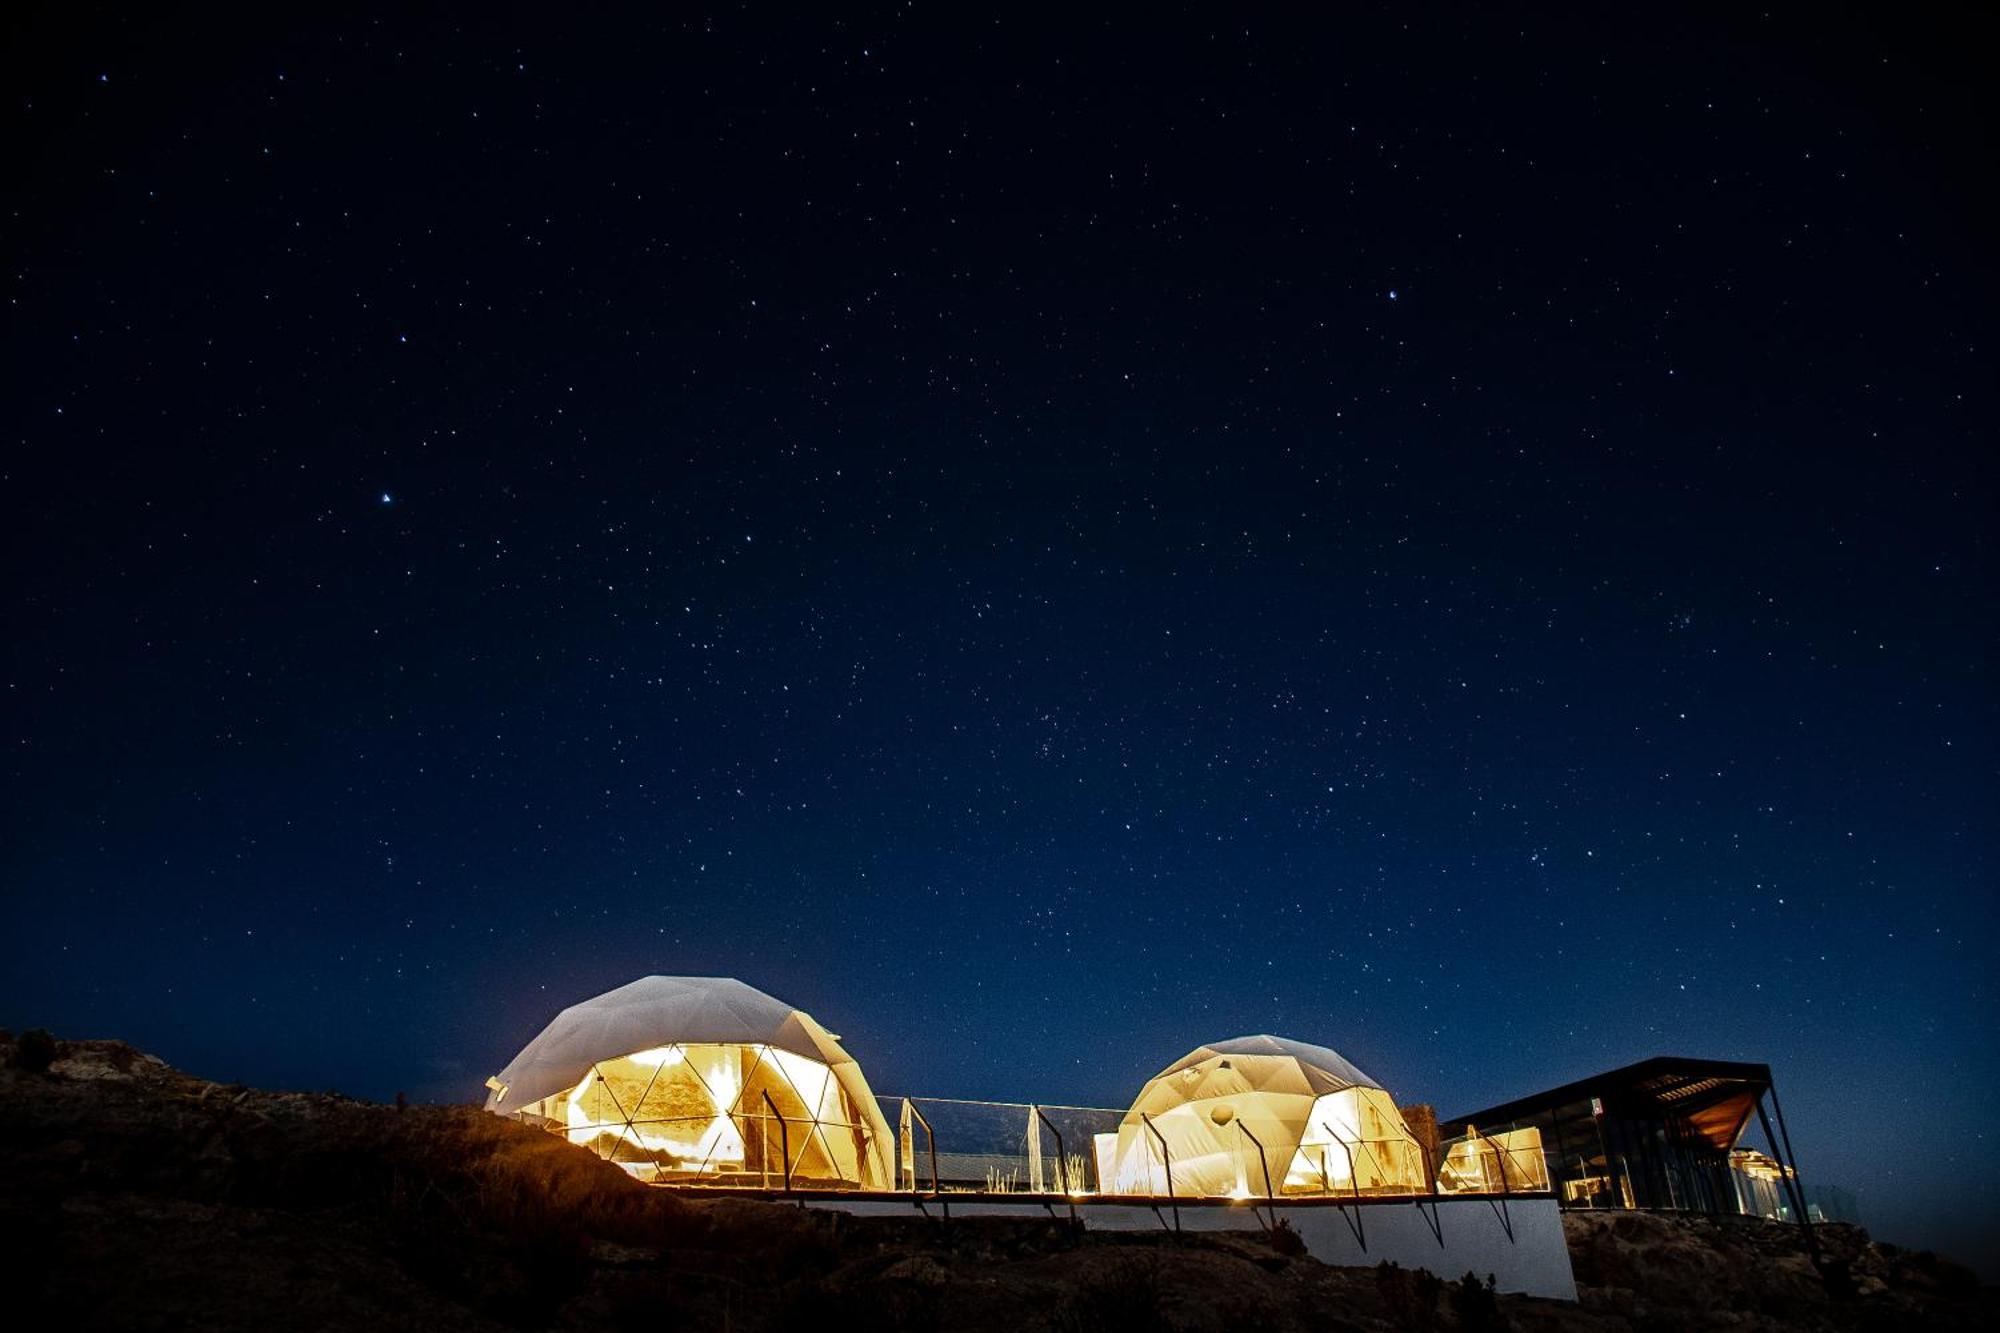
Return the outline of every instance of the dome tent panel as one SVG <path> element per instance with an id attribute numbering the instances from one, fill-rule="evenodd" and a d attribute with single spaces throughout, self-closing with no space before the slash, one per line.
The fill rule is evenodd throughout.
<path id="1" fill-rule="evenodd" d="M 1317 1098 L 1307 1114 L 1297 1147 L 1285 1174 L 1284 1191 L 1290 1193 L 1377 1193 L 1429 1188 L 1423 1153 L 1388 1094 L 1377 1088 L 1354 1087 Z"/>
<path id="2" fill-rule="evenodd" d="M 731 978 L 647 977 L 562 1011 L 489 1085 L 488 1111 L 542 1125 L 617 1162 L 642 1180 L 774 1184 L 785 1181 L 788 1147 L 793 1183 L 866 1188 L 889 1187 L 893 1139 L 860 1067 L 834 1037 L 808 1015 Z"/>
<path id="3" fill-rule="evenodd" d="M 1278 1182 L 1286 1156 L 1279 1148 L 1297 1133 L 1265 1095 L 1254 1092 L 1179 1104 L 1146 1111 L 1152 1129 L 1129 1119 L 1120 1126 L 1112 1179 L 1115 1193 L 1204 1197 L 1261 1197 Z"/>
<path id="4" fill-rule="evenodd" d="M 793 1024 L 795 1009 L 732 978 L 654 977 L 640 979 L 563 1010 L 516 1057 L 495 1080 L 502 1085 L 487 1102 L 488 1109 L 505 1113 L 573 1086 L 595 1061 L 680 1042 L 775 1045 L 830 1063 L 829 1050 L 841 1060 L 849 1059 L 811 1019 Z"/>
<path id="5" fill-rule="evenodd" d="M 860 1121 L 843 1111 L 849 1097 L 840 1080 L 838 1068 L 775 1046 L 767 1049 L 743 1090 L 742 1105 L 768 1121 L 774 1106 L 793 1139 L 793 1177 L 861 1182 L 869 1179 L 869 1139 Z M 885 1121 L 881 1140 L 885 1166 L 891 1145 Z M 774 1123 L 765 1124 L 770 1136 L 780 1144 L 785 1138 Z"/>
<path id="6" fill-rule="evenodd" d="M 1200 1047 L 1164 1071 L 1160 1077 L 1214 1061 L 1218 1057 L 1276 1057 L 1270 1060 L 1236 1060 L 1235 1067 L 1247 1078 L 1259 1079 L 1259 1087 L 1277 1091 L 1309 1091 L 1315 1096 L 1353 1086 L 1379 1087 L 1372 1078 L 1330 1048 L 1296 1040 L 1265 1034 L 1236 1038 Z"/>

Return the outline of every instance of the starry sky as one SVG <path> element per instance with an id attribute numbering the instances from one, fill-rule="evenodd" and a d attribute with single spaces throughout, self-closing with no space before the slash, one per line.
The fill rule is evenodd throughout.
<path id="1" fill-rule="evenodd" d="M 1771 1062 L 1807 1175 L 1856 1190 L 1877 1232 L 1992 1262 L 1994 1205 L 1957 1187 L 1995 1155 L 1992 335 L 1995 295 L 1988 15 L 1948 8 L 1678 9 L 1621 17 L 1345 6 L 1314 21 L 1176 7 L 1141 23 L 912 5 L 849 21 L 740 8 L 374 19 L 47 4 L 9 11 L 5 50 L 5 839 L 0 855 L 0 1023 L 128 1039 L 198 1073 L 271 1085 L 464 1100 L 561 1006 L 646 973 L 731 974 L 806 1008 L 844 1036 L 879 1090 L 1121 1106 L 1151 1072 L 1204 1040 L 1268 1030 L 1334 1046 L 1404 1099 L 1459 1112 L 1659 1052 Z"/>

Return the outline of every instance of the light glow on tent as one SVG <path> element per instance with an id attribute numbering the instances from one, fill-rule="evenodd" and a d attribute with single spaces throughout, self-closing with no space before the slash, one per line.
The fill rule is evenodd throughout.
<path id="1" fill-rule="evenodd" d="M 1332 1050 L 1265 1035 L 1203 1046 L 1141 1088 L 1112 1145 L 1109 1193 L 1242 1198 L 1272 1195 L 1418 1194 L 1430 1188 L 1424 1157 L 1390 1095 Z"/>
<path id="2" fill-rule="evenodd" d="M 565 1009 L 490 1082 L 487 1110 L 541 1126 L 647 1180 L 687 1180 L 764 1187 L 779 1180 L 825 1187 L 887 1188 L 894 1182 L 894 1138 L 858 1065 L 811 1016 L 731 978 L 647 976 Z"/>
<path id="3" fill-rule="evenodd" d="M 1344 1192 L 1356 1189 L 1377 1191 L 1401 1187 L 1416 1191 L 1426 1188 L 1420 1152 L 1388 1095 L 1376 1088 L 1353 1087 L 1319 1097 L 1314 1102 L 1284 1183 L 1287 1191 L 1318 1190 Z"/>
<path id="4" fill-rule="evenodd" d="M 722 1163 L 741 1164 L 747 1155 L 741 1135 L 726 1111 L 712 1109 L 705 1122 L 697 1118 L 633 1122 L 628 1113 L 605 1116 L 597 1098 L 618 1109 L 617 1099 L 606 1089 L 599 1090 L 601 1068 L 595 1065 L 562 1101 L 563 1117 L 571 1138 L 605 1136 L 619 1139 L 650 1154 L 664 1154 L 675 1159 L 671 1169 L 693 1173 Z M 705 1089 L 714 1107 L 734 1108 L 742 1089 L 737 1053 L 727 1047 L 704 1047 L 692 1052 L 678 1045 L 639 1052 L 609 1064 L 629 1063 L 640 1068 L 663 1070 L 685 1065 Z M 657 1073 L 647 1082 L 657 1084 Z"/>
<path id="5" fill-rule="evenodd" d="M 1448 1145 L 1438 1175 L 1439 1188 L 1446 1193 L 1471 1192 L 1513 1192 L 1549 1189 L 1547 1165 L 1539 1129 L 1531 1126 L 1483 1136 L 1475 1129 L 1471 1134 Z"/>

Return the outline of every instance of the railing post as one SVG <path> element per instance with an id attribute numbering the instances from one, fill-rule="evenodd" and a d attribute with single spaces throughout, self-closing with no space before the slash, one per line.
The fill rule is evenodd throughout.
<path id="1" fill-rule="evenodd" d="M 1260 1139 L 1246 1127 L 1240 1115 L 1236 1120 L 1239 1131 L 1256 1146 L 1266 1189 L 1267 1208 L 1273 1228 L 1276 1224 L 1275 1197 L 1266 1153 Z"/>
<path id="2" fill-rule="evenodd" d="M 1361 1216 L 1357 1168 L 1351 1147 L 1345 1139 L 1326 1122 L 1322 1122 L 1322 1127 L 1331 1139 L 1342 1147 L 1349 1163 L 1350 1173 L 1350 1189 L 1354 1204 L 1354 1217 L 1349 1226 L 1362 1250 L 1366 1253 L 1365 1228 Z"/>
<path id="3" fill-rule="evenodd" d="M 1441 1217 L 1437 1202 L 1441 1192 L 1439 1181 L 1445 1159 L 1441 1151 L 1435 1160 L 1428 1142 L 1419 1142 L 1419 1149 L 1426 1177 L 1426 1191 L 1431 1201 L 1432 1212 L 1427 1221 L 1437 1239 L 1442 1246 Z M 1424 1201 L 1421 1197 L 1413 1201 L 1422 1217 Z"/>
<path id="4" fill-rule="evenodd" d="M 949 1205 L 941 1188 L 934 1132 L 926 1117 L 910 1098 L 905 1097 L 905 1106 L 926 1132 L 928 1153 L 932 1172 L 932 1193 L 939 1203 L 945 1219 L 949 1220 Z M 916 1194 L 914 1178 L 912 1184 L 912 1194 Z"/>
<path id="5" fill-rule="evenodd" d="M 1046 1126 L 1055 1139 L 1057 1150 L 1058 1179 L 1067 1204 L 1072 1223 L 1077 1220 L 1074 1198 L 1068 1186 L 1066 1157 L 1063 1139 L 1059 1131 L 1038 1106 L 1032 1106 L 1031 1110 L 1042 1125 Z M 1034 1131 L 1036 1135 L 1037 1152 L 1039 1152 L 1039 1142 L 1038 1131 Z"/>
<path id="6" fill-rule="evenodd" d="M 1506 1155 L 1497 1144 L 1490 1137 L 1487 1141 L 1490 1145 L 1498 1168 L 1502 1195 L 1510 1195 L 1511 1191 L 1507 1171 Z"/>
<path id="7" fill-rule="evenodd" d="M 1046 1172 L 1038 1123 L 1038 1107 L 1034 1104 L 1027 1104 L 1026 1141 L 1029 1191 L 1035 1193 L 1047 1193 Z"/>
<path id="8" fill-rule="evenodd" d="M 1358 1169 L 1350 1144 L 1327 1124 L 1322 1121 L 1322 1127 L 1334 1141 L 1342 1147 L 1349 1163 L 1350 1171 L 1350 1191 L 1353 1198 L 1358 1202 L 1360 1197 L 1358 1185 Z"/>
<path id="9" fill-rule="evenodd" d="M 1490 1146 L 1499 1170 L 1502 1199 L 1495 1212 L 1501 1218 L 1503 1229 L 1511 1243 L 1514 1238 L 1508 1202 L 1511 1196 L 1506 1166 L 1506 1158 L 1497 1144 L 1489 1137 L 1485 1140 Z"/>
<path id="10" fill-rule="evenodd" d="M 1167 1189 L 1174 1221 L 1174 1231 L 1178 1234 L 1181 1229 L 1177 1197 L 1174 1190 L 1171 1162 L 1171 1152 L 1164 1137 L 1153 1123 L 1148 1114 L 1141 1112 L 1141 1119 L 1144 1126 L 1158 1143 L 1161 1151 L 1165 1170 Z"/>
<path id="11" fill-rule="evenodd" d="M 768 1089 L 761 1093 L 763 1102 L 778 1124 L 781 1137 L 781 1149 L 784 1172 L 785 1192 L 788 1198 L 792 1195 L 792 1162 L 789 1150 L 789 1138 L 787 1121 L 779 1112 L 771 1098 Z"/>
<path id="12" fill-rule="evenodd" d="M 900 1190 L 906 1177 L 913 1194 L 916 1188 L 916 1176 L 911 1108 L 910 1100 L 906 1096 L 898 1126 L 898 1138 L 895 1186 Z"/>

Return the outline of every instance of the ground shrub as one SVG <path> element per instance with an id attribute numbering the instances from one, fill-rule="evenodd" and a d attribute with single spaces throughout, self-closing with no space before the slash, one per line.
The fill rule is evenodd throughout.
<path id="1" fill-rule="evenodd" d="M 1424 1270 L 1406 1270 L 1394 1261 L 1385 1260 L 1376 1267 L 1376 1288 L 1387 1309 L 1391 1322 L 1403 1333 L 1430 1333 L 1440 1327 L 1439 1300 L 1444 1287 L 1442 1280 Z"/>
<path id="2" fill-rule="evenodd" d="M 1495 1278 L 1490 1273 L 1483 1284 L 1473 1272 L 1467 1272 L 1451 1289 L 1450 1303 L 1460 1329 L 1467 1333 L 1498 1333 L 1508 1327 L 1499 1310 Z"/>
<path id="3" fill-rule="evenodd" d="M 31 1029 L 20 1033 L 9 1059 L 10 1067 L 27 1072 L 40 1073 L 46 1071 L 58 1056 L 60 1049 L 59 1043 L 49 1032 L 39 1029 Z"/>

